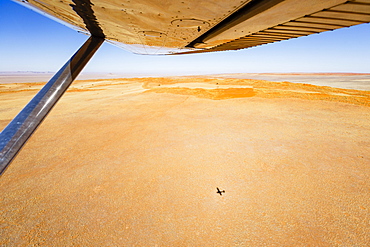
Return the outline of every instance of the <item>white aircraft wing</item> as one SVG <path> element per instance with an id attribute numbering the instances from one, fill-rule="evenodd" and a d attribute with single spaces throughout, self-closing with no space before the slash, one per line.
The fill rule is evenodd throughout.
<path id="1" fill-rule="evenodd" d="M 166 0 L 17 0 L 23 4 L 43 12 L 52 17 L 56 18 L 82 32 L 102 37 L 111 42 L 135 53 L 146 54 L 166 54 L 211 52 L 215 51 L 236 50 L 332 30 L 364 23 L 370 22 L 370 0 L 312 0 L 308 1 L 294 0 Z"/>
<path id="2" fill-rule="evenodd" d="M 220 51 L 241 49 L 355 25 L 370 22 L 370 0 L 312 0 L 308 1 L 296 0 L 157 0 L 16 0 L 22 4 L 28 6 L 91 36 L 85 43 L 30 102 L 8 125 L 0 134 L 0 175 L 3 173 L 32 134 L 51 110 L 99 47 L 106 40 L 133 52 L 143 54 L 183 54 Z"/>

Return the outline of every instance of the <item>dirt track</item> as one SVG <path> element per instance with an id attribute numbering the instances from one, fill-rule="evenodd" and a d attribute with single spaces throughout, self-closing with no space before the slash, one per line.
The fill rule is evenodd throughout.
<path id="1" fill-rule="evenodd" d="M 254 80 L 187 78 L 130 79 L 77 81 L 65 95 L 0 179 L 0 246 L 262 246 L 367 246 L 370 241 L 370 92 L 289 83 L 275 83 Z M 41 85 L 33 84 L 0 84 L 0 125 L 1 129 L 18 112 Z M 185 87 L 183 83 L 208 83 L 216 88 L 210 89 Z M 221 196 L 216 193 L 216 186 L 227 192 Z M 216 87 L 227 84 L 229 89 Z M 175 83 L 181 83 L 177 89 Z"/>

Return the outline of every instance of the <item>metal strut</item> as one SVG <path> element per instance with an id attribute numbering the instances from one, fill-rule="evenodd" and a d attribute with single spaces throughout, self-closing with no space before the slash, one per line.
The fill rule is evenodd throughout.
<path id="1" fill-rule="evenodd" d="M 1 176 L 11 162 L 29 138 L 34 132 L 71 84 L 101 45 L 104 41 L 104 38 L 91 36 L 71 58 L 52 78 L 13 120 L 8 125 L 0 134 L 0 174 Z"/>

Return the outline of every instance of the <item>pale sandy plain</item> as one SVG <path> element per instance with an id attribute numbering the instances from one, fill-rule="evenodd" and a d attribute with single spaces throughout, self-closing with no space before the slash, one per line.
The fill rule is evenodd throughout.
<path id="1" fill-rule="evenodd" d="M 370 246 L 370 92 L 281 82 L 241 79 L 178 78 L 142 78 L 76 81 L 36 132 L 0 179 L 0 246 Z M 0 128 L 4 127 L 40 88 L 42 83 L 0 84 Z M 216 187 L 226 191 L 222 196 L 216 193 Z"/>

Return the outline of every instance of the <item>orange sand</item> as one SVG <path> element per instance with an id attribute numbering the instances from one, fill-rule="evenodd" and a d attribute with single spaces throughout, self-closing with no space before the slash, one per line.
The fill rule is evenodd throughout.
<path id="1" fill-rule="evenodd" d="M 297 84 L 235 79 L 173 78 L 126 79 L 77 81 L 61 100 L 0 179 L 0 246 L 277 246 L 368 246 L 370 239 L 370 92 Z M 42 85 L 31 83 L 0 85 L 0 128 L 4 127 Z M 184 87 L 184 83 L 207 83 L 216 87 L 212 89 Z M 216 193 L 216 187 L 226 191 L 222 196 Z M 218 84 L 230 87 L 216 89 Z"/>

